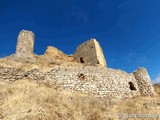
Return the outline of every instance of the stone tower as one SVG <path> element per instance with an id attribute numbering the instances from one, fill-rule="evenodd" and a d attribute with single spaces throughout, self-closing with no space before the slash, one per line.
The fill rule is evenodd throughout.
<path id="1" fill-rule="evenodd" d="M 154 95 L 154 89 L 149 76 L 147 70 L 144 68 L 140 68 L 134 72 L 133 73 L 134 76 L 137 81 L 139 88 L 139 92 L 140 90 L 141 95 L 146 96 L 150 96 Z"/>
<path id="2" fill-rule="evenodd" d="M 78 47 L 74 55 L 74 57 L 76 60 L 78 62 L 86 64 L 96 66 L 94 65 L 98 65 L 102 67 L 107 67 L 105 58 L 104 57 L 102 49 L 100 45 L 96 39 L 90 39 L 90 40 L 84 43 L 79 46 Z"/>
<path id="3" fill-rule="evenodd" d="M 24 30 L 23 30 L 19 33 L 16 49 L 16 56 L 20 58 L 29 58 L 33 57 L 34 42 L 34 33 L 30 31 Z"/>

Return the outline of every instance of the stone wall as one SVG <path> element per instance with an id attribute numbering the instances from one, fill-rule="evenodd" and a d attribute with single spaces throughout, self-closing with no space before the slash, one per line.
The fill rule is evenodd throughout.
<path id="1" fill-rule="evenodd" d="M 74 67 L 55 67 L 55 68 L 48 72 L 47 71 L 47 76 L 46 74 L 48 80 L 52 81 L 55 86 L 59 85 L 60 86 L 64 89 L 68 90 L 72 92 L 78 92 L 85 93 L 96 96 L 97 97 L 113 97 L 119 99 L 130 98 L 136 95 L 140 95 L 138 85 L 133 75 L 128 74 L 125 72 L 118 70 L 102 68 L 92 67 L 78 67 L 80 68 Z M 130 82 L 131 82 L 135 88 L 134 90 L 131 90 L 129 83 Z"/>
<path id="2" fill-rule="evenodd" d="M 14 81 L 20 79 L 22 79 L 24 76 L 24 72 L 18 69 L 10 68 L 6 68 L 2 66 L 0 68 L 0 78 L 10 81 Z"/>
<path id="3" fill-rule="evenodd" d="M 103 52 L 101 48 L 99 43 L 94 39 L 92 39 L 84 43 L 79 46 L 78 47 L 74 55 L 74 57 L 76 60 L 77 61 L 81 63 L 94 66 L 96 65 L 100 65 L 102 67 L 106 67 L 106 62 L 104 57 Z"/>
<path id="4" fill-rule="evenodd" d="M 34 48 L 34 33 L 30 31 L 24 30 L 22 30 L 19 34 L 17 42 L 16 51 L 16 53 L 6 57 L 4 57 L 10 60 L 13 60 L 19 62 L 17 61 L 21 62 L 24 61 L 22 62 L 35 63 L 36 61 L 36 56 L 33 52 Z"/>
<path id="5" fill-rule="evenodd" d="M 118 99 L 123 99 L 130 98 L 137 95 L 142 95 L 142 91 L 145 91 L 145 95 L 149 95 L 153 94 L 154 91 L 151 86 L 150 79 L 147 79 L 147 82 L 144 82 L 140 84 L 139 79 L 134 76 L 139 74 L 144 73 L 138 70 L 138 74 L 137 72 L 133 74 L 129 74 L 125 72 L 120 70 L 116 70 L 108 68 L 100 68 L 91 66 L 85 67 L 68 67 L 56 66 L 51 69 L 51 70 L 44 72 L 36 68 L 25 72 L 18 72 L 19 70 L 12 68 L 6 68 L 0 67 L 0 75 L 2 79 L 9 80 L 9 81 L 21 79 L 25 77 L 32 79 L 38 82 L 44 82 L 49 81 L 53 88 L 58 88 L 66 90 L 72 92 L 77 92 L 95 96 L 96 97 L 110 97 Z M 141 79 L 147 77 L 146 71 L 145 74 L 146 76 L 142 77 L 141 75 Z M 148 86 L 146 89 L 146 83 L 148 83 L 149 88 Z M 144 71 L 144 69 L 141 70 Z"/>
<path id="6" fill-rule="evenodd" d="M 35 56 L 33 53 L 34 40 L 34 36 L 33 32 L 22 30 L 19 35 L 17 44 L 16 53 L 17 54 L 9 56 L 6 60 L 15 60 L 21 63 L 23 58 L 28 64 L 28 60 L 36 64 L 39 61 L 42 65 L 46 63 L 55 62 L 58 60 L 63 63 L 67 62 L 71 62 L 71 66 L 66 65 L 62 66 L 63 65 L 54 64 L 54 67 L 50 67 L 50 70 L 43 72 L 36 68 L 26 71 L 21 70 L 21 68 L 7 67 L 0 66 L 0 78 L 4 79 L 8 81 L 13 81 L 25 78 L 29 78 L 38 82 L 47 82 L 49 81 L 53 88 L 59 88 L 67 90 L 73 92 L 78 92 L 87 94 L 92 95 L 98 97 L 111 97 L 119 99 L 123 99 L 130 98 L 137 95 L 145 95 L 149 96 L 154 94 L 154 90 L 152 85 L 148 74 L 146 69 L 141 68 L 131 74 L 129 74 L 123 71 L 111 69 L 106 67 L 106 62 L 104 57 L 103 52 L 98 42 L 94 39 L 89 40 L 78 47 L 74 56 L 68 56 L 56 48 L 52 47 L 48 47 L 44 55 L 40 57 L 36 55 L 36 63 L 35 60 Z M 75 62 L 74 57 L 79 63 L 83 63 L 81 65 L 73 64 Z"/>
<path id="7" fill-rule="evenodd" d="M 149 76 L 147 70 L 145 68 L 141 68 L 139 69 L 134 72 L 133 71 L 133 76 L 134 74 L 135 78 L 137 81 L 139 88 L 139 92 L 140 90 L 141 95 L 146 96 L 150 96 L 154 94 L 154 89 Z"/>
<path id="8" fill-rule="evenodd" d="M 22 30 L 19 34 L 17 44 L 16 50 L 16 54 L 21 57 L 24 57 L 29 56 L 33 54 L 34 44 L 34 33 L 33 33 L 30 31 Z"/>
<path id="9" fill-rule="evenodd" d="M 33 57 L 34 42 L 34 33 L 30 31 L 22 30 L 19 35 L 18 38 L 16 49 L 16 56 L 20 58 L 28 58 Z"/>

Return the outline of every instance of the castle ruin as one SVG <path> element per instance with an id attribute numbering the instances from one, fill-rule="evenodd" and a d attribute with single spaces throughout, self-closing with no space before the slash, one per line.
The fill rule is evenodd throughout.
<path id="1" fill-rule="evenodd" d="M 127 73 L 121 70 L 117 70 L 113 69 L 107 67 L 103 52 L 101 48 L 99 43 L 94 39 L 89 40 L 78 47 L 74 55 L 70 55 L 68 56 L 64 54 L 56 48 L 52 47 L 47 47 L 45 54 L 41 56 L 37 55 L 33 56 L 34 36 L 33 32 L 27 31 L 21 31 L 18 39 L 16 55 L 19 57 L 25 58 L 26 56 L 30 56 L 34 57 L 36 61 L 35 60 L 34 66 L 30 67 L 27 71 L 19 71 L 19 68 L 15 68 L 12 64 L 7 67 L 1 64 L 0 65 L 0 78 L 11 81 L 22 79 L 27 77 L 38 82 L 48 81 L 52 84 L 53 88 L 57 88 L 57 86 L 65 90 L 73 92 L 78 92 L 90 95 L 97 97 L 109 97 L 119 99 L 127 99 L 139 95 L 146 96 L 150 96 L 154 95 L 154 90 L 150 78 L 146 69 L 144 68 L 140 68 L 132 73 Z M 41 59 L 47 57 L 52 61 L 54 59 L 55 61 L 51 63 L 55 65 L 53 66 L 46 66 L 50 68 L 44 72 L 37 64 Z M 50 64 L 51 62 L 46 59 L 44 59 L 44 63 Z M 67 61 L 72 64 L 66 64 L 62 65 L 62 63 Z M 57 60 L 60 64 L 55 64 Z M 7 59 L 13 59 L 7 57 Z M 29 62 L 27 66 L 30 66 Z"/>
<path id="2" fill-rule="evenodd" d="M 19 33 L 16 49 L 16 53 L 17 57 L 22 58 L 28 58 L 33 57 L 34 43 L 34 33 L 30 31 L 23 30 Z"/>
<path id="3" fill-rule="evenodd" d="M 93 66 L 94 65 L 100 65 L 102 67 L 106 67 L 106 62 L 104 57 L 103 52 L 100 46 L 100 45 L 96 39 L 92 39 L 84 43 L 79 46 L 78 47 L 74 55 L 74 57 L 78 62 L 88 64 Z"/>

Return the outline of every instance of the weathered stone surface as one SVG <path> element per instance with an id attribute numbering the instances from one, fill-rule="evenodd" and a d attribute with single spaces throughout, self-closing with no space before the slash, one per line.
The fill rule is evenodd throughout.
<path id="1" fill-rule="evenodd" d="M 28 77 L 29 78 L 37 81 L 38 82 L 46 81 L 50 81 L 50 83 L 53 87 L 54 88 L 59 88 L 67 90 L 67 91 L 84 93 L 90 95 L 92 95 L 98 97 L 110 97 L 118 99 L 127 99 L 137 95 L 140 95 L 143 89 L 149 93 L 150 94 L 144 93 L 147 95 L 151 94 L 150 93 L 150 89 L 153 90 L 149 87 L 148 86 L 147 90 L 140 84 L 138 82 L 135 78 L 133 74 L 129 74 L 125 72 L 120 70 L 116 70 L 108 68 L 100 68 L 91 66 L 81 67 L 54 66 L 51 70 L 44 72 L 43 72 L 36 68 L 30 70 L 26 72 L 21 72 L 18 74 L 17 69 L 0 67 L 0 75 L 3 79 L 11 81 L 21 79 L 24 77 Z"/>
<path id="2" fill-rule="evenodd" d="M 52 57 L 55 57 L 53 58 L 59 60 L 64 61 L 62 60 L 69 61 L 67 62 L 73 61 L 74 58 L 72 57 L 70 57 L 62 52 L 62 51 L 52 46 L 48 46 L 45 52 L 45 55 Z"/>
<path id="3" fill-rule="evenodd" d="M 103 67 L 106 67 L 107 66 L 106 63 L 103 53 L 102 49 L 101 49 L 100 45 L 97 41 L 96 39 L 92 39 L 84 43 L 79 46 L 78 47 L 74 55 L 74 57 L 78 62 L 90 65 L 99 65 Z"/>
<path id="4" fill-rule="evenodd" d="M 29 58 L 33 56 L 34 42 L 34 33 L 30 31 L 22 30 L 19 35 L 18 38 L 16 49 L 16 56 L 20 58 L 28 58 L 29 56 Z"/>
<path id="5" fill-rule="evenodd" d="M 70 63 L 76 62 L 73 57 L 72 55 L 67 55 L 65 54 L 60 50 L 52 46 L 48 46 L 42 58 L 40 58 L 44 60 L 42 61 L 46 62 L 46 61 L 50 63 L 57 64 L 67 63 L 72 62 Z"/>
<path id="6" fill-rule="evenodd" d="M 149 76 L 147 70 L 144 68 L 140 68 L 134 72 L 133 71 L 133 76 L 134 74 L 135 78 L 137 81 L 141 95 L 147 96 L 151 96 L 154 95 L 154 89 Z"/>
<path id="7" fill-rule="evenodd" d="M 64 54 L 63 52 L 54 47 L 50 46 L 48 46 L 45 52 L 46 55 L 52 56 L 58 59 L 63 59 L 65 55 Z"/>

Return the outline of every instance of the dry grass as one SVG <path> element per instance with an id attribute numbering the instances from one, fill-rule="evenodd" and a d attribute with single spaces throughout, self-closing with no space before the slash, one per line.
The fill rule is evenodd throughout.
<path id="1" fill-rule="evenodd" d="M 68 92 L 58 91 L 56 91 L 43 85 L 35 83 L 32 81 L 24 80 L 20 80 L 8 85 L 7 83 L 1 81 L 0 90 L 0 115 L 1 119 L 8 120 L 40 120 L 38 119 L 45 120 L 86 120 L 100 120 L 102 115 L 101 114 L 101 104 L 96 104 L 98 103 L 97 99 L 88 97 L 83 95 L 77 94 L 76 95 Z"/>
<path id="2" fill-rule="evenodd" d="M 48 84 L 41 84 L 28 80 L 19 80 L 13 83 L 9 83 L 3 80 L 0 80 L 0 119 L 5 120 L 104 120 L 117 120 L 117 114 L 120 113 L 121 115 L 130 114 L 160 114 L 160 97 L 158 94 L 154 97 L 136 97 L 130 100 L 121 101 L 117 101 L 106 98 L 100 99 L 89 96 L 62 91 L 53 90 Z M 155 89 L 158 93 L 159 89 L 160 91 L 159 87 Z M 148 118 L 144 118 L 144 120 L 150 119 Z M 136 120 L 141 118 L 135 118 Z"/>

